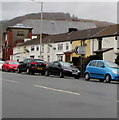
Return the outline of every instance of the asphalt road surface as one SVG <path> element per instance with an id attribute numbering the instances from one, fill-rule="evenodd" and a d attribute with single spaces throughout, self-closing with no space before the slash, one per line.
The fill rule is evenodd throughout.
<path id="1" fill-rule="evenodd" d="M 97 80 L 86 81 L 82 78 L 78 79 L 71 78 L 69 77 L 61 78 L 54 76 L 45 77 L 47 76 L 41 76 L 38 74 L 32 75 L 28 75 L 24 73 L 21 74 L 15 73 L 6 72 L 2 72 L 2 77 L 1 75 L 2 81 L 2 117 L 5 118 L 116 118 L 117 116 L 117 103 L 119 102 L 117 99 L 117 86 L 119 85 L 117 82 L 107 83 L 102 83 Z"/>

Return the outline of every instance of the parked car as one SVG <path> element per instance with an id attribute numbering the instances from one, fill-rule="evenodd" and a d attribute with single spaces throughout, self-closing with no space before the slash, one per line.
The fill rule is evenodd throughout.
<path id="1" fill-rule="evenodd" d="M 2 70 L 5 71 L 11 71 L 15 72 L 16 71 L 19 64 L 17 61 L 11 60 L 6 60 L 3 64 L 2 66 Z"/>
<path id="2" fill-rule="evenodd" d="M 116 64 L 112 62 L 101 60 L 93 60 L 89 62 L 90 63 L 86 66 L 85 75 L 85 80 L 90 80 L 90 78 L 94 78 L 99 79 L 102 83 L 105 79 L 106 82 L 110 82 L 112 80 L 119 80 L 119 66 Z"/>
<path id="3" fill-rule="evenodd" d="M 17 69 L 18 73 L 25 72 L 28 74 L 41 73 L 43 75 L 45 75 L 46 67 L 46 65 L 44 61 L 40 59 L 34 59 L 28 58 L 30 59 L 25 59 L 22 63 L 21 61 Z"/>
<path id="4" fill-rule="evenodd" d="M 53 75 L 57 75 L 61 77 L 68 76 L 72 76 L 76 78 L 77 79 L 79 79 L 81 74 L 81 73 L 78 68 L 77 68 L 71 64 L 67 62 L 57 61 L 53 61 L 55 62 L 52 62 L 47 65 L 46 76 Z"/>
<path id="5" fill-rule="evenodd" d="M 4 63 L 4 61 L 0 61 L 0 70 L 2 70 L 2 66 Z"/>

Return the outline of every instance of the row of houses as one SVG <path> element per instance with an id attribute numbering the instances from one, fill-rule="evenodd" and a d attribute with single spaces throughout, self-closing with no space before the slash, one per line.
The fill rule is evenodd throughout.
<path id="1" fill-rule="evenodd" d="M 44 36 L 42 40 L 42 45 L 40 45 L 40 41 L 39 37 L 34 39 L 25 39 L 24 42 L 20 43 L 13 47 L 13 54 L 10 55 L 10 59 L 21 61 L 25 59 L 26 58 L 32 57 L 35 58 L 40 58 L 44 60 L 44 61 L 51 62 L 55 60 L 60 60 L 69 62 L 73 60 L 73 58 L 80 57 L 81 55 L 76 53 L 76 48 L 82 46 L 83 50 L 84 50 L 83 57 L 87 57 L 91 55 L 93 55 L 100 54 L 104 60 L 106 60 L 114 62 L 116 58 L 119 53 L 119 38 L 118 40 L 119 34 L 119 28 L 118 30 L 119 25 L 118 24 L 114 24 L 106 27 L 94 28 L 85 29 L 85 30 L 70 29 L 69 32 L 65 33 Z M 41 56 L 40 55 L 40 46 L 42 51 Z M 79 49 L 78 49 L 79 51 L 81 50 Z"/>
<path id="2" fill-rule="evenodd" d="M 2 51 L 1 49 L 2 54 L 1 56 L 4 60 L 9 59 L 10 59 L 10 56 L 13 55 L 13 49 L 18 43 L 22 43 L 29 39 L 31 39 L 35 38 L 40 37 L 41 33 L 40 19 L 33 19 L 29 18 L 31 19 L 26 19 L 21 22 L 17 24 L 12 26 L 8 26 L 5 31 L 0 31 L 0 33 L 3 32 L 2 38 Z M 88 22 L 84 22 L 69 20 L 56 20 L 44 19 L 42 25 L 43 23 L 43 29 L 42 31 L 43 37 L 50 35 L 59 34 L 68 33 L 73 27 L 73 30 L 82 30 L 92 28 L 96 28 L 96 25 L 94 23 Z"/>

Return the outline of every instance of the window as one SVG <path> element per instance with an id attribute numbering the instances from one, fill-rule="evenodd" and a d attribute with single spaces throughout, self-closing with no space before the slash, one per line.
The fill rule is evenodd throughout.
<path id="1" fill-rule="evenodd" d="M 34 57 L 36 56 L 32 55 L 29 57 L 34 59 Z"/>
<path id="2" fill-rule="evenodd" d="M 104 66 L 104 63 L 99 61 L 97 64 L 97 67 L 101 67 Z"/>
<path id="3" fill-rule="evenodd" d="M 90 63 L 89 66 L 96 66 L 96 61 L 94 61 Z"/>
<path id="4" fill-rule="evenodd" d="M 50 51 L 50 47 L 51 46 L 47 45 L 47 50 L 48 54 Z"/>
<path id="5" fill-rule="evenodd" d="M 31 51 L 34 51 L 34 46 L 31 46 Z"/>
<path id="6" fill-rule="evenodd" d="M 42 45 L 42 51 L 44 54 L 44 45 Z"/>
<path id="7" fill-rule="evenodd" d="M 63 50 L 63 44 L 58 44 L 58 50 Z"/>
<path id="8" fill-rule="evenodd" d="M 66 50 L 70 49 L 69 48 L 69 43 L 66 43 Z"/>
<path id="9" fill-rule="evenodd" d="M 60 64 L 57 62 L 56 62 L 52 65 L 55 67 L 59 66 Z"/>
<path id="10" fill-rule="evenodd" d="M 36 50 L 39 51 L 39 46 L 36 46 Z"/>
<path id="11" fill-rule="evenodd" d="M 23 36 L 24 36 L 24 32 L 22 31 L 18 31 L 17 34 L 18 37 Z"/>

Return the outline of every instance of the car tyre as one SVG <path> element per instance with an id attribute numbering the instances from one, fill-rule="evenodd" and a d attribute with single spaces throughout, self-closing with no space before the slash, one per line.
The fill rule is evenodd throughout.
<path id="1" fill-rule="evenodd" d="M 45 75 L 45 72 L 41 72 L 41 75 Z"/>
<path id="2" fill-rule="evenodd" d="M 26 71 L 27 74 L 30 74 L 30 68 L 27 68 Z"/>
<path id="3" fill-rule="evenodd" d="M 105 77 L 105 81 L 108 83 L 112 82 L 111 81 L 111 77 L 108 73 Z"/>
<path id="4" fill-rule="evenodd" d="M 31 72 L 32 75 L 36 74 L 34 73 L 36 72 Z"/>
<path id="5" fill-rule="evenodd" d="M 74 77 L 76 78 L 74 79 L 79 79 L 81 77 L 78 75 Z"/>
<path id="6" fill-rule="evenodd" d="M 85 76 L 85 80 L 88 81 L 90 80 L 90 76 L 89 73 L 86 73 Z"/>
<path id="7" fill-rule="evenodd" d="M 60 78 L 63 78 L 64 76 L 62 69 L 59 73 Z"/>
<path id="8" fill-rule="evenodd" d="M 104 82 L 104 79 L 99 79 L 100 82 Z"/>
<path id="9" fill-rule="evenodd" d="M 47 69 L 45 72 L 46 77 L 47 76 L 49 76 L 49 73 Z"/>
<path id="10" fill-rule="evenodd" d="M 19 67 L 17 70 L 17 73 L 21 73 L 21 71 Z"/>

